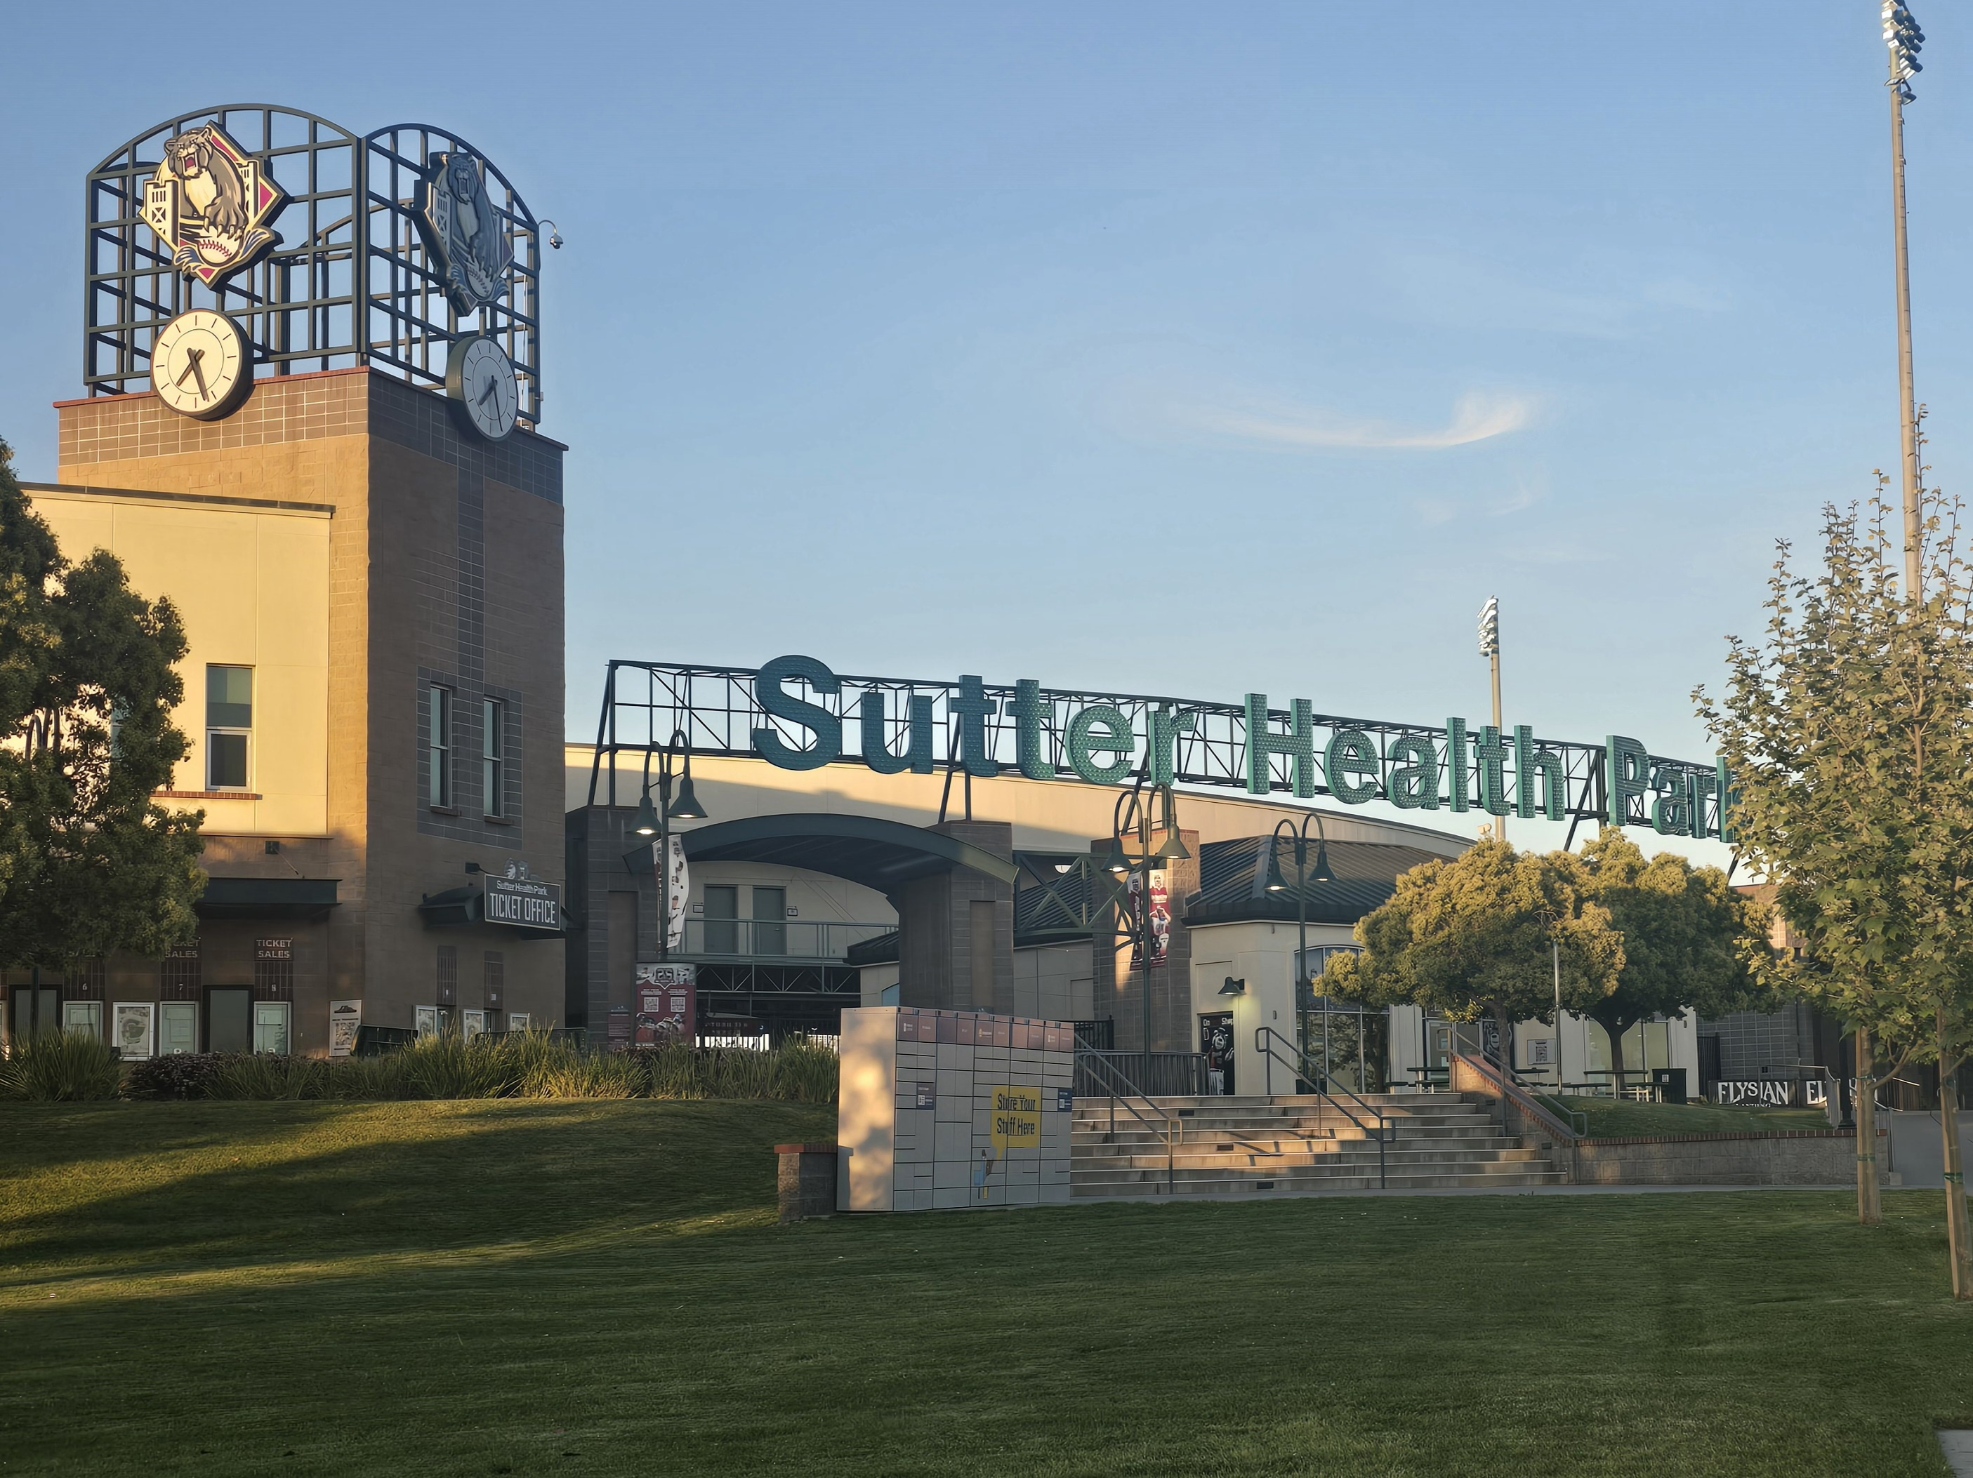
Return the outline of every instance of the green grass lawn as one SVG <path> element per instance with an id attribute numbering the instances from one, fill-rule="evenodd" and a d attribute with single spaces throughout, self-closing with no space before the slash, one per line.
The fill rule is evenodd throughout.
<path id="1" fill-rule="evenodd" d="M 1829 1129 L 1826 1113 L 1813 1109 L 1733 1107 L 1708 1104 L 1663 1104 L 1628 1101 L 1604 1097 L 1564 1097 L 1559 1102 L 1588 1116 L 1590 1137 L 1635 1137 L 1689 1134 L 1752 1134 Z"/>
<path id="2" fill-rule="evenodd" d="M 140 1474 L 870 1474 L 1774 1475 L 1944 1473 L 1932 1426 L 1973 1424 L 1973 1308 L 1948 1301 L 1940 1194 L 1889 1193 L 1887 1227 L 1862 1231 L 1840 1193 L 1349 1199 L 835 1219 L 784 1229 L 773 1224 L 773 1142 L 829 1135 L 829 1112 L 787 1104 L 630 1102 L 174 1103 L 0 1107 L 0 1472 Z"/>

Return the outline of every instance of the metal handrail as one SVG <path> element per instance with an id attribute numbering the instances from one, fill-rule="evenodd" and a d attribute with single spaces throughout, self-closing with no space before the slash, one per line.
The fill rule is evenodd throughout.
<path id="1" fill-rule="evenodd" d="M 1578 1139 L 1588 1137 L 1589 1117 L 1586 1112 L 1572 1109 L 1562 1102 L 1559 1094 L 1545 1089 L 1542 1085 L 1528 1081 L 1518 1070 L 1509 1069 L 1509 1075 L 1514 1085 L 1543 1107 L 1553 1106 L 1551 1111 L 1559 1118 L 1565 1118 Z"/>
<path id="2" fill-rule="evenodd" d="M 1256 1029 L 1255 1048 L 1263 1054 L 1267 1089 L 1271 1098 L 1271 1065 L 1277 1061 L 1312 1085 L 1316 1094 L 1337 1109 L 1368 1137 L 1372 1134 L 1370 1127 L 1344 1104 L 1328 1091 L 1329 1075 L 1312 1071 L 1313 1064 L 1299 1047 L 1266 1025 Z M 1346 1088 L 1341 1091 L 1366 1113 L 1377 1118 L 1375 1137 L 1379 1152 L 1379 1189 L 1387 1189 L 1386 1145 L 1394 1138 L 1387 1112 L 1366 1102 L 1351 1090 Z M 1280 1057 L 1269 1044 L 1269 1039 L 1282 1044 L 1294 1055 L 1295 1061 Z"/>
<path id="3" fill-rule="evenodd" d="M 1134 1095 L 1162 1121 L 1162 1131 L 1167 1147 L 1167 1193 L 1175 1194 L 1175 1139 L 1182 1136 L 1183 1121 L 1163 1109 L 1119 1069 L 1095 1053 L 1077 1053 L 1079 1059 L 1088 1059 L 1101 1069 L 1101 1075 L 1120 1083 L 1127 1091 L 1124 1100 L 1124 1109 L 1146 1127 L 1156 1129 L 1137 1109 L 1129 1098 Z M 1107 1094 L 1110 1105 L 1109 1134 L 1113 1143 L 1116 1131 L 1115 1113 L 1119 1095 L 1112 1084 Z"/>
<path id="4" fill-rule="evenodd" d="M 1504 1097 L 1513 1099 L 1520 1108 L 1540 1122 L 1559 1138 L 1572 1145 L 1586 1136 L 1588 1116 L 1584 1115 L 1584 1130 L 1579 1132 L 1514 1081 L 1512 1074 L 1503 1072 L 1499 1065 L 1485 1059 L 1464 1054 L 1455 1054 L 1455 1059 L 1476 1069 L 1499 1085 Z"/>

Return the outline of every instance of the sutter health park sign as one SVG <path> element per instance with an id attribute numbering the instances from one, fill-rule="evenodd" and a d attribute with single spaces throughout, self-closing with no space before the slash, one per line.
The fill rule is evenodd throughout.
<path id="1" fill-rule="evenodd" d="M 813 657 L 788 654 L 755 670 L 613 662 L 609 703 L 626 704 L 620 674 L 625 667 L 650 673 L 654 698 L 639 702 L 655 732 L 684 727 L 696 752 L 750 753 L 787 770 L 809 770 L 840 761 L 859 762 L 880 773 L 955 771 L 987 777 L 1012 769 L 1033 780 L 1072 778 L 1099 785 L 1183 783 L 1236 786 L 1256 795 L 1286 790 L 1303 799 L 1325 794 L 1349 806 L 1381 801 L 1406 810 L 1466 812 L 1650 826 L 1661 834 L 1730 839 L 1731 778 L 1723 761 L 1698 763 L 1653 755 L 1641 741 L 1616 733 L 1593 745 L 1537 737 L 1528 726 L 1475 725 L 1455 715 L 1436 727 L 1322 715 L 1304 698 L 1277 709 L 1263 693 L 1248 693 L 1240 704 L 1044 688 L 1032 679 L 997 687 L 969 674 L 950 682 L 841 676 Z"/>

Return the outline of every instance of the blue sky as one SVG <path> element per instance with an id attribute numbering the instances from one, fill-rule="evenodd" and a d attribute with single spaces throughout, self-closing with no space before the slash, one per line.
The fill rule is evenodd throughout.
<path id="1" fill-rule="evenodd" d="M 178 32 L 152 4 L 14 8 L 0 65 L 0 117 L 11 140 L 0 424 L 30 479 L 53 475 L 53 401 L 78 391 L 81 178 L 94 161 L 165 116 L 221 101 L 284 101 L 364 131 L 396 121 L 435 121 L 470 137 L 568 237 L 546 278 L 546 432 L 568 443 L 569 732 L 589 730 L 608 656 L 757 663 L 801 650 L 844 670 L 1237 698 L 1251 688 L 1332 712 L 1423 721 L 1486 716 L 1473 614 L 1490 593 L 1503 602 L 1508 720 L 1579 740 L 1625 731 L 1664 754 L 1709 755 L 1688 691 L 1719 679 L 1725 633 L 1753 633 L 1774 538 L 1812 536 L 1821 502 L 1862 496 L 1898 456 L 1885 99 L 1876 3 L 1659 4 L 785 5 L 267 7 Z M 1969 340 L 1967 25 L 1935 0 L 1909 133 L 1918 372 L 1941 483 L 1964 488 Z"/>

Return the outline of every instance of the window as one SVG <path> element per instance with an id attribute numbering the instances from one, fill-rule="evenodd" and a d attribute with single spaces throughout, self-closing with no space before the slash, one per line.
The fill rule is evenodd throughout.
<path id="1" fill-rule="evenodd" d="M 83 1034 L 99 1042 L 102 1038 L 102 1002 L 89 1000 L 68 1000 L 63 1003 L 63 1028 L 66 1032 Z"/>
<path id="2" fill-rule="evenodd" d="M 437 946 L 436 959 L 435 1004 L 441 1007 L 455 1006 L 458 980 L 458 947 L 453 945 Z"/>
<path id="3" fill-rule="evenodd" d="M 253 669 L 249 667 L 211 665 L 207 666 L 207 789 L 212 790 L 247 790 L 249 782 L 249 746 L 253 715 Z"/>
<path id="4" fill-rule="evenodd" d="M 193 1001 L 166 1001 L 161 1003 L 159 1009 L 159 1055 L 180 1055 L 194 1053 L 198 1050 L 198 1004 Z"/>
<path id="5" fill-rule="evenodd" d="M 483 1003 L 491 1022 L 504 1007 L 504 953 L 500 951 L 488 951 L 484 953 L 483 968 Z M 495 1030 L 497 1026 L 490 1025 L 488 1030 Z"/>
<path id="6" fill-rule="evenodd" d="M 482 702 L 482 802 L 484 816 L 496 818 L 505 816 L 504 794 L 505 704 L 500 700 L 488 698 Z"/>
<path id="7" fill-rule="evenodd" d="M 453 805 L 452 747 L 453 719 L 453 695 L 450 689 L 434 685 L 429 688 L 428 753 L 429 777 L 429 806 L 447 809 Z"/>
<path id="8" fill-rule="evenodd" d="M 254 1039 L 253 1050 L 258 1053 L 288 1056 L 290 1049 L 289 1029 L 290 1021 L 290 1004 L 284 1001 L 263 1001 L 254 1003 Z"/>

